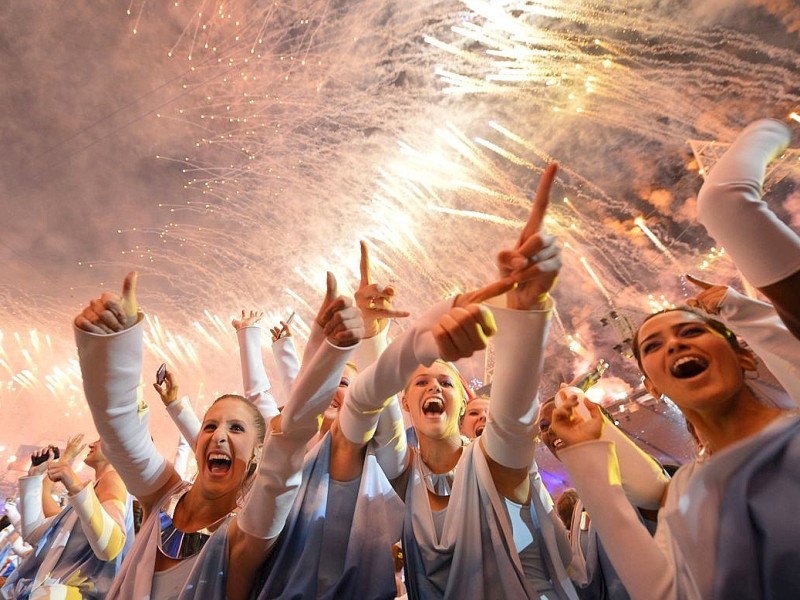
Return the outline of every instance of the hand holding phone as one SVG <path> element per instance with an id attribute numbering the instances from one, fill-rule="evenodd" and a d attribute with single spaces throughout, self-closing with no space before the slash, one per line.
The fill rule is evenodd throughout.
<path id="1" fill-rule="evenodd" d="M 158 369 L 156 375 L 156 383 L 159 387 L 163 384 L 166 378 L 166 363 L 162 363 Z"/>

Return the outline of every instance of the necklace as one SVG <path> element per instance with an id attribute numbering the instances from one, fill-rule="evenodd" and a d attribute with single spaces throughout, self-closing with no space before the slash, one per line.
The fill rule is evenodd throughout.
<path id="1" fill-rule="evenodd" d="M 171 497 L 167 504 L 159 512 L 160 531 L 159 550 L 167 557 L 178 560 L 189 558 L 200 552 L 219 524 L 230 515 L 225 515 L 213 523 L 194 532 L 185 532 L 179 529 L 174 525 L 173 518 L 176 506 L 188 489 L 186 489 Z"/>

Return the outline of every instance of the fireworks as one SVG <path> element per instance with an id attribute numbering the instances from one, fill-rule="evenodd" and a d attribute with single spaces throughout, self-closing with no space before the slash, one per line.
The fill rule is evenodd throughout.
<path id="1" fill-rule="evenodd" d="M 771 97 L 797 107 L 796 50 L 777 47 L 745 31 L 706 25 L 695 15 L 680 15 L 664 3 L 615 1 L 602 5 L 575 0 L 391 2 L 370 1 L 281 3 L 237 0 L 223 5 L 206 1 L 171 7 L 130 3 L 130 29 L 142 31 L 153 9 L 182 17 L 182 33 L 163 47 L 188 66 L 171 103 L 159 109 L 159 118 L 190 124 L 202 133 L 162 161 L 184 165 L 186 191 L 164 193 L 162 227 L 117 223 L 120 238 L 131 243 L 120 256 L 81 261 L 107 282 L 120 280 L 129 267 L 142 271 L 140 299 L 146 304 L 146 373 L 165 360 L 200 408 L 217 393 L 240 388 L 238 353 L 230 317 L 243 307 L 267 310 L 264 323 L 271 327 L 296 308 L 295 330 L 302 343 L 322 295 L 326 270 L 335 272 L 344 291 L 358 284 L 358 239 L 370 241 L 377 278 L 397 286 L 399 305 L 418 314 L 435 299 L 488 282 L 494 273 L 493 256 L 502 245 L 514 243 L 541 170 L 554 158 L 561 166 L 545 228 L 568 246 L 556 296 L 561 326 L 554 332 L 553 359 L 573 361 L 572 352 L 590 358 L 597 348 L 618 345 L 613 332 L 596 324 L 611 309 L 645 313 L 681 294 L 677 274 L 699 267 L 720 283 L 736 280 L 735 269 L 712 244 L 686 207 L 702 181 L 696 170 L 686 169 L 690 140 L 704 142 L 707 157 L 728 142 L 748 119 L 767 114 Z M 83 404 L 69 331 L 70 308 L 46 299 L 49 315 L 34 323 L 28 314 L 9 315 L 0 351 L 4 407 L 35 397 L 73 419 Z M 664 206 L 653 201 L 657 189 L 671 190 Z M 27 301 L 4 289 L 10 307 Z M 786 173 L 797 175 L 798 164 L 793 154 Z M 72 295 L 87 300 L 95 291 L 79 289 Z"/>

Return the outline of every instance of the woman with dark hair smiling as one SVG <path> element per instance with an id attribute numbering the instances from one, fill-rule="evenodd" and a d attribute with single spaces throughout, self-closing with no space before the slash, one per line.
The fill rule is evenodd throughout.
<path id="1" fill-rule="evenodd" d="M 630 504 L 624 501 L 614 443 L 600 438 L 604 423 L 597 406 L 584 399 L 591 416 L 586 420 L 577 413 L 578 398 L 554 411 L 552 427 L 564 444 L 558 452 L 591 516 L 610 558 L 632 597 L 651 600 L 678 598 L 800 598 L 800 581 L 795 574 L 800 564 L 800 524 L 789 516 L 800 499 L 800 420 L 796 413 L 767 405 L 748 387 L 746 373 L 755 371 L 756 359 L 724 325 L 686 307 L 655 314 L 646 319 L 635 335 L 633 347 L 647 390 L 656 397 L 666 396 L 679 407 L 711 455 L 682 466 L 664 490 L 665 496 L 654 540 L 639 522 Z"/>

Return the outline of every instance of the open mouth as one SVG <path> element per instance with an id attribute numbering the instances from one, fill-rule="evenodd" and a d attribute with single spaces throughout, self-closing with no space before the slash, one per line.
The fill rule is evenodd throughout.
<path id="1" fill-rule="evenodd" d="M 443 400 L 439 398 L 434 397 L 426 400 L 425 401 L 422 406 L 422 410 L 423 414 L 428 415 L 439 415 L 445 412 L 445 405 Z"/>
<path id="2" fill-rule="evenodd" d="M 480 437 L 483 432 L 485 428 L 486 427 L 482 425 L 475 428 L 475 437 Z"/>
<path id="3" fill-rule="evenodd" d="M 232 463 L 231 458 L 223 453 L 213 452 L 207 456 L 207 462 L 208 470 L 213 474 L 224 475 L 230 470 Z"/>
<path id="4" fill-rule="evenodd" d="M 679 379 L 685 379 L 697 376 L 703 372 L 708 368 L 708 361 L 703 358 L 694 356 L 687 356 L 679 359 L 673 363 L 670 369 L 673 376 Z"/>

